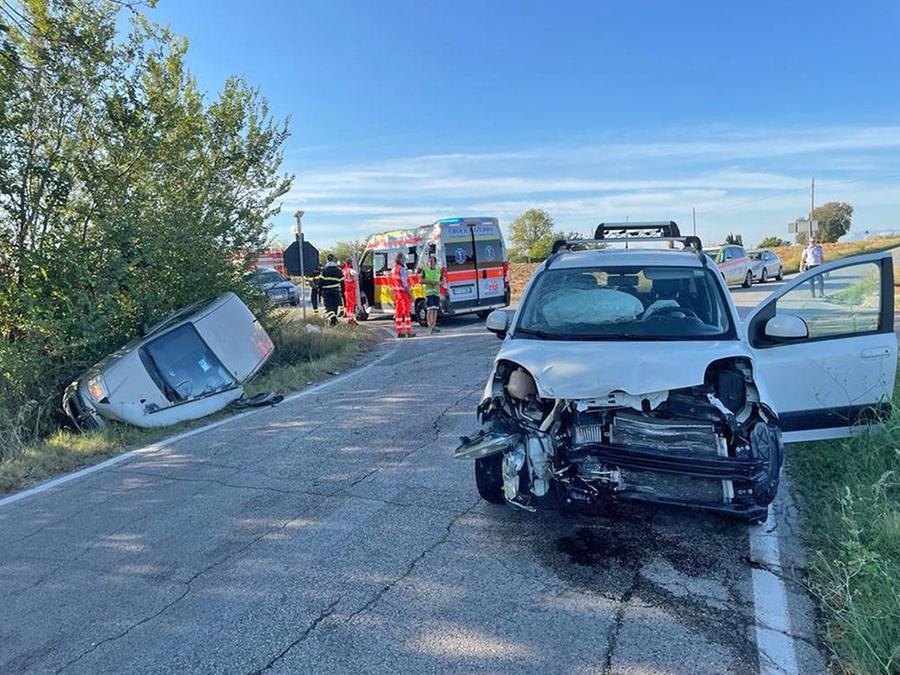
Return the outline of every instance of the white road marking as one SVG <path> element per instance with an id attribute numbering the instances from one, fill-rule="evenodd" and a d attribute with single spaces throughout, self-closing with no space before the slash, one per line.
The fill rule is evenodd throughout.
<path id="1" fill-rule="evenodd" d="M 47 491 L 69 482 L 108 468 L 140 456 L 160 450 L 173 443 L 214 429 L 224 425 L 260 412 L 270 408 L 264 407 L 245 411 L 187 431 L 165 438 L 150 445 L 121 454 L 99 463 L 39 484 L 34 487 L 0 499 L 0 508 L 27 498 Z M 290 402 L 310 395 L 366 371 L 393 355 L 399 344 L 393 343 L 386 352 L 366 365 L 285 397 L 282 403 Z"/>
<path id="2" fill-rule="evenodd" d="M 799 673 L 797 658 L 791 627 L 791 621 L 786 588 L 782 579 L 766 567 L 776 570 L 781 570 L 781 555 L 777 527 L 773 513 L 774 509 L 770 508 L 769 514 L 764 524 L 750 528 L 749 534 L 751 559 L 759 563 L 760 567 L 752 567 L 751 572 L 756 626 L 755 630 L 761 675 Z"/>

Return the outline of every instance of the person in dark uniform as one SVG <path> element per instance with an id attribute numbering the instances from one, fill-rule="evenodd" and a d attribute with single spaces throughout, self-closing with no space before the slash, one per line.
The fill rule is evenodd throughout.
<path id="1" fill-rule="evenodd" d="M 341 303 L 341 290 L 343 279 L 343 273 L 338 265 L 337 265 L 333 254 L 328 254 L 326 263 L 322 269 L 321 276 L 321 287 L 325 308 L 325 318 L 331 326 L 338 324 L 338 310 Z"/>
<path id="2" fill-rule="evenodd" d="M 318 315 L 318 308 L 320 299 L 321 291 L 320 287 L 321 283 L 321 268 L 317 266 L 310 276 L 306 276 L 305 280 L 310 290 L 310 300 L 313 311 Z"/>

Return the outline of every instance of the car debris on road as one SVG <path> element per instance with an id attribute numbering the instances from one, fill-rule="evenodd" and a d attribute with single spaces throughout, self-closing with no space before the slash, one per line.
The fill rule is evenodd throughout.
<path id="1" fill-rule="evenodd" d="M 82 431 L 97 429 L 109 418 L 141 427 L 162 427 L 205 416 L 220 410 L 243 396 L 243 386 L 264 364 L 274 351 L 274 345 L 262 325 L 236 294 L 228 292 L 216 298 L 183 308 L 144 331 L 144 335 L 133 340 L 83 373 L 67 387 L 63 397 L 63 408 L 76 428 Z"/>
<path id="2" fill-rule="evenodd" d="M 843 437 L 879 418 L 893 390 L 898 348 L 893 328 L 892 264 L 889 253 L 858 256 L 820 267 L 815 273 L 828 275 L 829 296 L 813 305 L 802 291 L 811 274 L 800 275 L 768 298 L 742 323 L 716 263 L 703 252 L 697 237 L 682 237 L 675 222 L 600 224 L 593 240 L 557 241 L 553 253 L 533 274 L 517 312 L 497 311 L 488 317 L 487 328 L 504 339 L 478 409 L 482 430 L 461 443 L 454 456 L 474 460 L 476 485 L 483 499 L 533 510 L 546 496 L 568 503 L 601 503 L 607 500 L 637 500 L 715 510 L 755 522 L 763 521 L 778 488 L 784 441 Z M 680 250 L 641 247 L 644 242 L 682 245 Z"/>

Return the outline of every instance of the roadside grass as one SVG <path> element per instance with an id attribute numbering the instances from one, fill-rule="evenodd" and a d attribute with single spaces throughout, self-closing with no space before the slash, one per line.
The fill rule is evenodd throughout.
<path id="1" fill-rule="evenodd" d="M 894 394 L 894 413 L 882 432 L 871 432 L 849 439 L 792 445 L 787 454 L 788 467 L 794 484 L 802 496 L 806 513 L 805 540 L 810 550 L 809 585 L 818 600 L 825 623 L 823 639 L 831 652 L 833 671 L 850 673 L 900 673 L 900 410 L 900 391 L 899 387 Z"/>
<path id="2" fill-rule="evenodd" d="M 4 452 L 0 458 L 0 495 L 16 491 L 35 483 L 103 460 L 235 413 L 232 407 L 210 416 L 160 429 L 142 429 L 121 423 L 109 422 L 102 429 L 88 433 L 76 433 L 65 429 L 57 430 L 44 439 L 20 444 L 16 452 Z M 264 368 L 245 387 L 245 396 L 271 391 L 286 393 L 324 379 L 353 365 L 362 352 L 372 347 L 376 339 L 372 332 L 360 327 L 343 325 L 309 333 L 302 322 L 292 321 L 277 326 L 269 331 L 277 349 Z"/>
<path id="3" fill-rule="evenodd" d="M 828 262 L 850 256 L 866 253 L 874 253 L 900 247 L 900 237 L 878 237 L 865 241 L 829 244 L 823 244 L 824 261 Z M 799 245 L 784 247 L 770 249 L 781 258 L 786 273 L 791 273 L 799 271 L 801 253 L 804 247 Z"/>

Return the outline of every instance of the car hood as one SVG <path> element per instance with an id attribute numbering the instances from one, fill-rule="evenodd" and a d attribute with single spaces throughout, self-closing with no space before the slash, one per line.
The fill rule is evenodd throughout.
<path id="1" fill-rule="evenodd" d="M 287 281 L 282 282 L 276 282 L 262 285 L 265 291 L 280 290 L 289 290 L 294 287 L 294 283 Z"/>
<path id="2" fill-rule="evenodd" d="M 496 359 L 515 362 L 527 370 L 535 379 L 539 395 L 544 398 L 591 399 L 604 397 L 616 390 L 638 395 L 702 384 L 708 364 L 717 359 L 739 356 L 750 359 L 749 349 L 739 341 L 627 342 L 568 342 L 522 339 L 510 339 L 505 342 Z"/>

